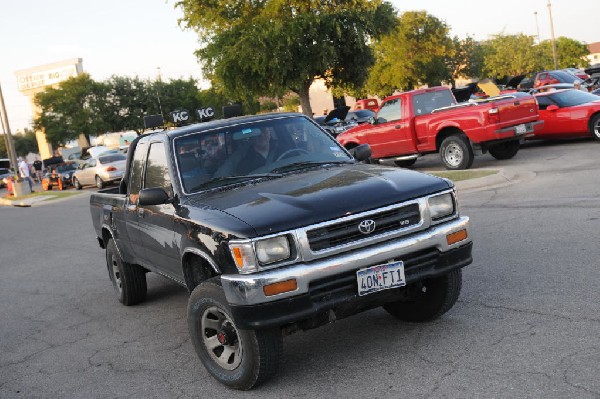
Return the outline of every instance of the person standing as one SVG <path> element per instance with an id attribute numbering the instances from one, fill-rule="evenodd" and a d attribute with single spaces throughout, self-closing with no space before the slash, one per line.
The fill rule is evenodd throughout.
<path id="1" fill-rule="evenodd" d="M 29 182 L 30 191 L 33 191 L 33 182 L 30 173 L 29 167 L 27 163 L 24 158 L 20 158 L 18 165 L 19 172 L 21 177 Z"/>
<path id="2" fill-rule="evenodd" d="M 33 167 L 35 168 L 35 172 L 38 184 L 39 183 L 41 183 L 43 172 L 42 174 L 43 165 L 41 161 L 37 156 L 36 159 L 33 163 Z"/>

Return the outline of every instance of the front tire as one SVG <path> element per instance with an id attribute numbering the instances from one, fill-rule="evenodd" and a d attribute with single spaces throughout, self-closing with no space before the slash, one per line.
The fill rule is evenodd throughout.
<path id="1" fill-rule="evenodd" d="M 468 139 L 463 135 L 454 134 L 444 139 L 441 144 L 440 149 L 440 157 L 446 168 L 450 170 L 459 170 L 468 169 L 471 167 L 474 160 L 474 155 Z"/>
<path id="2" fill-rule="evenodd" d="M 104 181 L 99 177 L 101 176 L 96 176 L 95 178 L 95 182 L 98 189 L 102 189 L 105 185 Z"/>
<path id="3" fill-rule="evenodd" d="M 80 190 L 82 189 L 82 185 L 81 184 L 77 178 L 73 177 L 73 184 L 76 189 L 76 190 Z"/>
<path id="4" fill-rule="evenodd" d="M 137 265 L 127 263 L 122 260 L 115 243 L 113 239 L 109 239 L 106 249 L 106 258 L 109 275 L 116 293 L 118 299 L 123 305 L 128 306 L 134 305 L 145 300 L 147 292 L 146 274 L 143 268 Z"/>
<path id="5" fill-rule="evenodd" d="M 459 297 L 462 285 L 462 274 L 461 269 L 457 269 L 443 276 L 424 280 L 405 287 L 408 291 L 407 298 L 383 305 L 384 309 L 393 316 L 403 321 L 416 322 L 425 322 L 433 320 L 441 316 L 453 307 Z"/>
<path id="6" fill-rule="evenodd" d="M 513 158 L 518 152 L 520 148 L 520 142 L 516 140 L 510 141 L 501 143 L 494 145 L 489 148 L 489 152 L 495 159 L 500 160 L 505 160 Z"/>
<path id="7" fill-rule="evenodd" d="M 240 330 L 235 325 L 221 283 L 220 277 L 215 277 L 200 284 L 193 290 L 188 303 L 188 324 L 193 345 L 199 358 L 209 373 L 217 380 L 228 387 L 241 390 L 248 390 L 265 381 L 276 373 L 282 353 L 282 337 L 280 329 L 252 330 Z"/>
<path id="8" fill-rule="evenodd" d="M 591 118 L 589 126 L 590 132 L 592 135 L 596 140 L 600 140 L 600 114 L 596 114 Z"/>

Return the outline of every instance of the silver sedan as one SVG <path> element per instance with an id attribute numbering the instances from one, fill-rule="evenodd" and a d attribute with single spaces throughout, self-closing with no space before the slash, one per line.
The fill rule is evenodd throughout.
<path id="1" fill-rule="evenodd" d="M 73 184 L 78 190 L 87 185 L 96 185 L 99 189 L 110 183 L 120 181 L 124 174 L 126 162 L 126 156 L 123 154 L 107 154 L 96 157 L 87 159 L 73 175 Z"/>

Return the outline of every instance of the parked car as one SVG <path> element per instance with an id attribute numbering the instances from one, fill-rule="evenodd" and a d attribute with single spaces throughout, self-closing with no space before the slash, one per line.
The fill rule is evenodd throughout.
<path id="1" fill-rule="evenodd" d="M 538 102 L 540 119 L 544 121 L 542 128 L 527 136 L 526 139 L 559 139 L 579 137 L 593 137 L 600 141 L 600 97 L 593 94 L 584 92 L 580 90 L 562 90 L 539 93 L 534 96 Z"/>
<path id="2" fill-rule="evenodd" d="M 342 106 L 335 109 L 329 112 L 327 116 L 323 116 L 315 117 L 314 119 L 323 129 L 329 133 L 334 137 L 343 132 L 356 125 L 355 123 L 350 123 L 346 120 L 350 107 L 348 106 Z"/>
<path id="3" fill-rule="evenodd" d="M 375 116 L 377 113 L 369 109 L 363 109 L 361 110 L 349 111 L 345 119 L 346 122 L 350 124 L 360 124 L 368 122 L 370 118 Z"/>
<path id="4" fill-rule="evenodd" d="M 541 93 L 544 92 L 560 90 L 567 89 L 573 89 L 575 88 L 574 84 L 568 83 L 555 83 L 557 84 L 552 84 L 538 87 L 530 89 L 529 92 L 531 94 Z"/>
<path id="5" fill-rule="evenodd" d="M 7 186 L 8 180 L 7 182 L 8 177 L 12 176 L 12 174 L 13 174 L 11 170 L 7 168 L 0 168 L 0 188 Z"/>
<path id="6" fill-rule="evenodd" d="M 475 154 L 489 153 L 497 159 L 501 160 L 510 159 L 516 155 L 523 137 L 534 130 L 539 123 L 536 102 L 532 96 L 515 92 L 487 99 L 458 104 L 450 89 L 443 86 L 410 91 L 387 97 L 384 101 L 372 122 L 353 127 L 337 136 L 337 140 L 349 151 L 362 144 L 369 144 L 372 151 L 372 158 L 375 162 L 379 160 L 393 161 L 397 165 L 403 167 L 411 166 L 420 155 L 437 152 L 447 169 L 467 169 L 471 167 Z"/>
<path id="7" fill-rule="evenodd" d="M 536 88 L 536 87 L 559 83 L 569 83 L 573 84 L 577 82 L 583 83 L 583 79 L 581 79 L 574 75 L 568 72 L 561 70 L 555 70 L 553 71 L 547 71 L 539 72 L 535 78 L 533 87 Z"/>
<path id="8" fill-rule="evenodd" d="M 42 160 L 46 172 L 43 174 L 41 182 L 43 190 L 46 191 L 54 189 L 63 190 L 68 187 L 72 186 L 72 178 L 74 173 L 77 169 L 77 163 L 73 161 L 64 161 L 62 157 L 58 156 Z"/>
<path id="9" fill-rule="evenodd" d="M 378 100 L 373 98 L 369 98 L 371 99 L 360 99 L 356 101 L 351 110 L 355 110 L 368 109 L 376 112 L 378 110 L 379 106 Z"/>
<path id="10" fill-rule="evenodd" d="M 577 68 L 565 68 L 563 70 L 577 77 L 582 80 L 588 79 L 590 77 L 589 76 L 584 70 Z"/>
<path id="11" fill-rule="evenodd" d="M 79 191 L 83 186 L 90 185 L 95 185 L 99 188 L 102 188 L 106 185 L 115 182 L 120 181 L 123 176 L 127 157 L 123 154 L 117 152 L 99 156 L 95 158 L 89 158 L 75 173 L 73 177 L 73 184 Z"/>

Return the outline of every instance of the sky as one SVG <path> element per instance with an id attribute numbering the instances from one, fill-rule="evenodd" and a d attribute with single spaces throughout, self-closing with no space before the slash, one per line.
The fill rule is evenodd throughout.
<path id="1" fill-rule="evenodd" d="M 199 47 L 195 32 L 181 29 L 177 24 L 182 12 L 174 8 L 174 0 L 108 0 L 98 1 L 64 0 L 0 0 L 0 81 L 12 134 L 30 126 L 32 115 L 27 98 L 17 90 L 16 71 L 73 58 L 83 58 L 83 70 L 99 81 L 114 75 L 136 76 L 155 79 L 159 71 L 163 79 L 186 78 L 193 77 L 205 89 L 208 83 L 202 81 L 202 73 L 193 52 Z M 538 27 L 541 40 L 551 39 L 548 0 L 452 0 L 390 0 L 399 11 L 424 10 L 447 23 L 451 29 L 451 35 L 463 38 L 470 36 L 477 40 L 484 40 L 497 33 L 537 35 Z M 597 20 L 600 11 L 600 0 L 580 0 L 575 3 L 564 0 L 551 0 L 555 37 L 564 36 L 587 43 L 600 42 Z"/>

